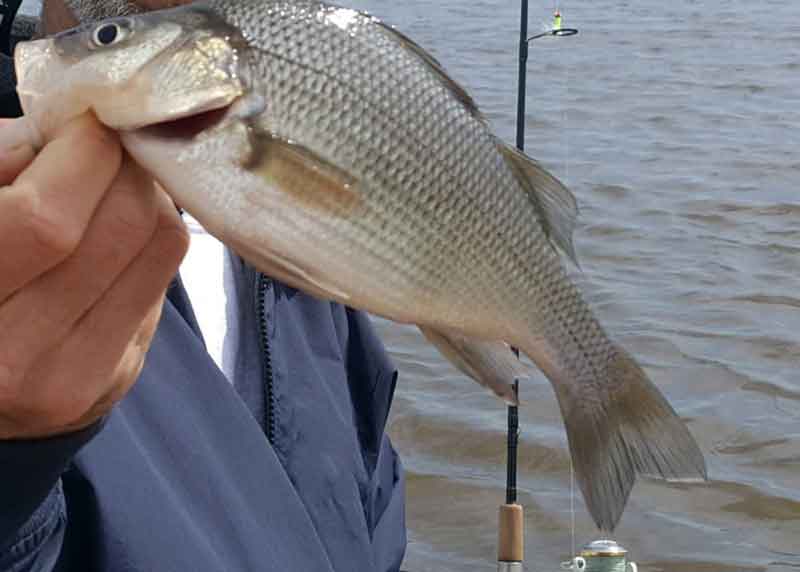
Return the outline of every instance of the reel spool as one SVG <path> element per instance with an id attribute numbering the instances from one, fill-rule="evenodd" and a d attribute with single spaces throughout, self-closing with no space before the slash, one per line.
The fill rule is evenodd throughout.
<path id="1" fill-rule="evenodd" d="M 627 561 L 627 550 L 612 540 L 603 539 L 588 543 L 582 548 L 580 554 L 571 561 L 562 564 L 563 569 L 575 570 L 579 572 L 629 572 L 638 572 L 638 568 L 635 562 Z"/>

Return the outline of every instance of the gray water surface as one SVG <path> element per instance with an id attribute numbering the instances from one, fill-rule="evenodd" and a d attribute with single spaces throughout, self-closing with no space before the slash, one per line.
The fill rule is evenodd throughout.
<path id="1" fill-rule="evenodd" d="M 573 188 L 582 209 L 576 244 L 583 271 L 579 282 L 607 328 L 637 356 L 696 436 L 707 458 L 712 481 L 704 485 L 670 485 L 653 481 L 638 482 L 615 536 L 647 572 L 800 571 L 800 293 L 800 201 L 796 190 L 800 177 L 800 107 L 800 1 L 687 0 L 561 0 L 564 25 L 580 28 L 578 37 L 538 40 L 531 45 L 526 149 Z M 408 472 L 410 542 L 406 567 L 413 572 L 494 570 L 497 507 L 503 500 L 505 471 L 505 408 L 446 364 L 413 329 L 377 321 L 402 373 L 390 429 Z M 402 30 L 432 52 L 458 81 L 467 86 L 502 138 L 514 141 L 519 2 L 495 0 L 349 0 L 339 3 L 372 12 Z M 561 419 L 549 384 L 543 380 L 522 387 L 520 485 L 526 511 L 528 570 L 554 570 L 571 552 L 570 466 Z M 597 537 L 579 493 L 574 498 L 577 545 Z M 554 4 L 531 1 L 531 33 L 550 24 Z"/>

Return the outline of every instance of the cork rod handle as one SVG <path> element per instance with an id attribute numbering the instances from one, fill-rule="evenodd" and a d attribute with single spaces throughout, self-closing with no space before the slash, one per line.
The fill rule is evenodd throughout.
<path id="1" fill-rule="evenodd" d="M 498 561 L 505 562 L 522 562 L 524 559 L 524 529 L 523 508 L 520 504 L 509 504 L 501 505 L 499 509 L 498 557 Z"/>

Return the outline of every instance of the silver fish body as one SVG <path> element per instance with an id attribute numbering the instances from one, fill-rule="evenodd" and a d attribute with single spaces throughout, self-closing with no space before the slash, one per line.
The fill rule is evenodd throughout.
<path id="1" fill-rule="evenodd" d="M 311 293 L 423 328 L 471 375 L 498 389 L 509 374 L 488 382 L 499 359 L 466 360 L 468 356 L 500 356 L 508 343 L 522 349 L 551 380 L 558 398 L 583 495 L 598 527 L 611 530 L 619 520 L 637 472 L 668 478 L 705 478 L 704 458 L 684 424 L 630 356 L 607 336 L 565 271 L 558 249 L 573 257 L 571 233 L 577 211 L 573 196 L 536 162 L 499 142 L 469 96 L 417 45 L 369 15 L 308 0 L 213 0 L 174 10 L 112 20 L 19 48 L 17 59 L 23 105 L 44 132 L 73 115 L 91 110 L 106 124 L 121 131 L 124 147 L 188 210 L 212 232 L 263 271 Z M 118 26 L 122 40 L 99 46 L 101 26 Z M 45 79 L 57 73 L 61 80 L 51 87 Z"/>

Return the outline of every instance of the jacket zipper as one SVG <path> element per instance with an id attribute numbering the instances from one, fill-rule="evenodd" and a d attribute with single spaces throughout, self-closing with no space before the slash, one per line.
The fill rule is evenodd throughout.
<path id="1" fill-rule="evenodd" d="M 272 364 L 269 341 L 268 324 L 266 312 L 266 295 L 272 284 L 271 280 L 259 272 L 257 279 L 257 309 L 261 347 L 263 357 L 262 366 L 262 372 L 265 395 L 265 414 L 264 425 L 267 438 L 270 443 L 274 444 L 275 424 L 275 411 Z"/>

